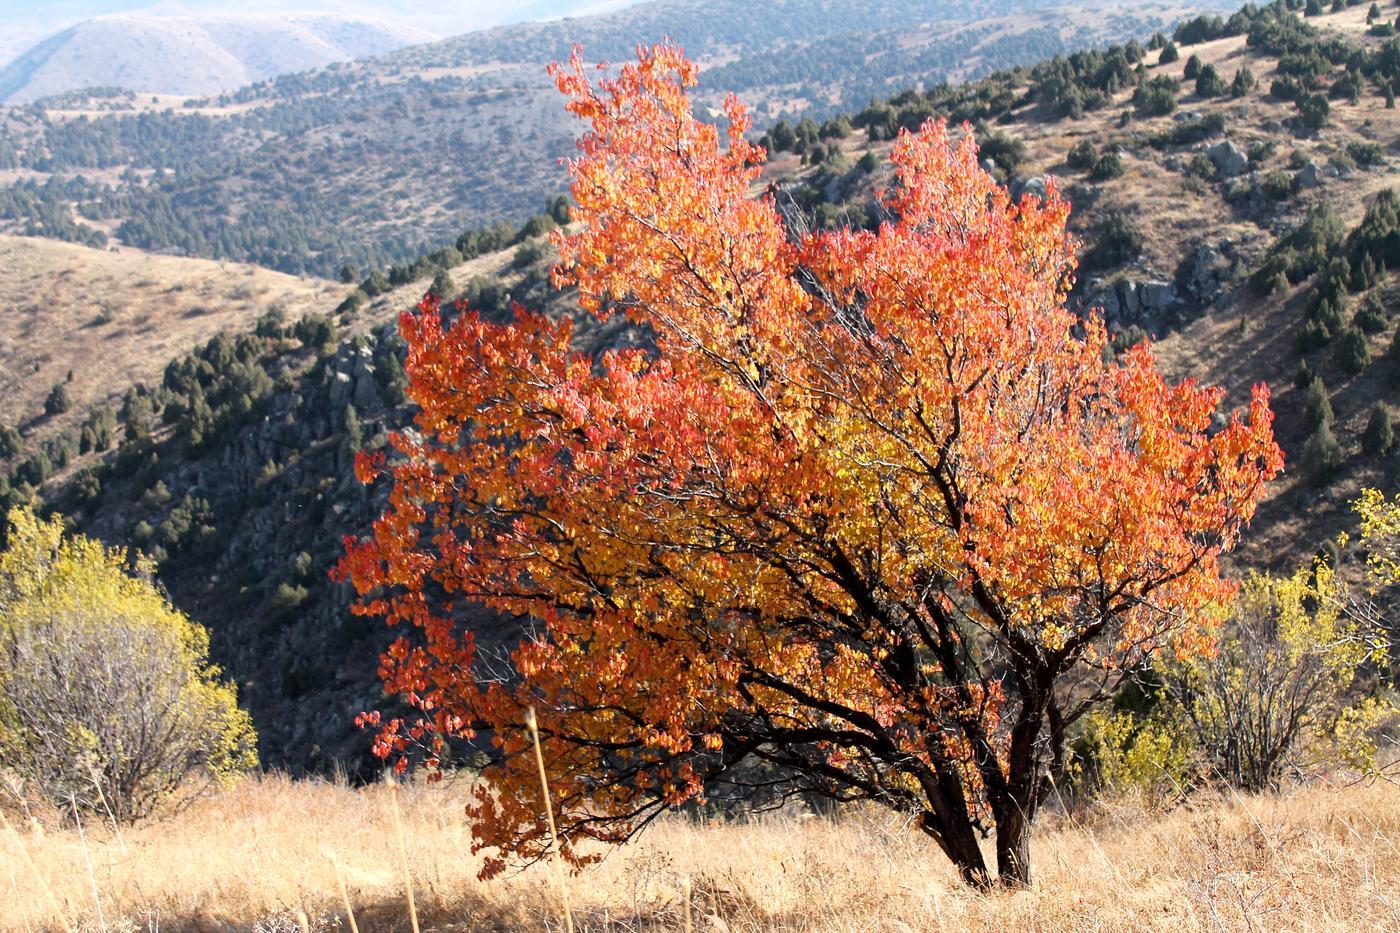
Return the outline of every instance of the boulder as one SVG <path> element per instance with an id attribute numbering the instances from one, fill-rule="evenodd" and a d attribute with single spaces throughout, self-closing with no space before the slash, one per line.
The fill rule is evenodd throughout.
<path id="1" fill-rule="evenodd" d="M 379 389 L 378 384 L 371 369 L 369 373 L 356 377 L 353 398 L 354 405 L 359 409 L 365 409 L 378 404 L 379 400 Z"/>
<path id="2" fill-rule="evenodd" d="M 1248 167 L 1248 156 L 1231 141 L 1225 140 L 1204 150 L 1222 177 L 1234 177 L 1244 173 Z"/>
<path id="3" fill-rule="evenodd" d="M 1203 241 L 1183 260 L 1176 272 L 1176 282 L 1179 293 L 1200 304 L 1208 304 L 1218 297 L 1222 289 L 1222 283 L 1230 276 L 1232 264 L 1230 258 L 1234 251 L 1233 242 L 1223 238 L 1217 246 Z"/>
<path id="4" fill-rule="evenodd" d="M 1295 174 L 1295 178 L 1298 184 L 1301 188 L 1318 188 L 1321 184 L 1321 173 L 1318 166 L 1315 161 L 1309 161 Z"/>
<path id="5" fill-rule="evenodd" d="M 1117 287 L 1119 303 L 1123 313 L 1130 318 L 1136 317 L 1142 311 L 1142 304 L 1138 289 L 1137 283 L 1130 281 L 1121 281 Z"/>
<path id="6" fill-rule="evenodd" d="M 1122 312 L 1116 291 L 1110 288 L 1094 292 L 1086 302 L 1086 308 L 1091 309 L 1095 308 L 1100 309 L 1105 320 L 1110 321 L 1116 321 Z"/>
<path id="7" fill-rule="evenodd" d="M 1013 196 L 1018 200 L 1028 194 L 1043 200 L 1047 193 L 1047 179 L 1043 176 L 1035 176 L 1022 181 L 1017 185 Z"/>
<path id="8" fill-rule="evenodd" d="M 1176 300 L 1176 291 L 1173 283 L 1153 281 L 1149 282 L 1139 283 L 1138 290 L 1142 306 L 1146 311 L 1157 312 L 1169 308 Z"/>

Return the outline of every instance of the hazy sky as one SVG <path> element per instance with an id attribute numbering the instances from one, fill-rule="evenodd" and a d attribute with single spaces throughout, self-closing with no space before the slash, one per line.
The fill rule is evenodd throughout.
<path id="1" fill-rule="evenodd" d="M 452 0 L 448 2 L 428 0 L 0 0 L 0 64 L 13 57 L 39 40 L 82 19 L 110 13 L 137 12 L 167 15 L 214 14 L 234 15 L 288 11 L 303 12 L 325 12 L 369 16 L 419 28 L 444 37 L 506 23 L 591 13 L 630 5 L 637 0 Z"/>

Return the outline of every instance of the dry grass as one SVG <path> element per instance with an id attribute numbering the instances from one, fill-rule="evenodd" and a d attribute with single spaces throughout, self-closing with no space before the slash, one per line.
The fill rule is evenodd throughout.
<path id="1" fill-rule="evenodd" d="M 317 279 L 301 278 L 243 264 L 157 255 L 129 249 L 106 251 L 37 238 L 0 236 L 0 391 L 0 420 L 11 425 L 28 423 L 42 413 L 43 398 L 72 371 L 73 413 L 68 417 L 34 425 L 40 432 L 83 417 L 93 406 L 116 399 L 135 381 L 158 382 L 166 364 L 226 328 L 238 332 L 251 329 L 257 318 L 272 307 L 282 307 L 293 321 L 306 311 L 330 312 L 349 290 L 348 286 Z"/>
<path id="2" fill-rule="evenodd" d="M 883 813 L 851 813 L 833 821 L 784 815 L 747 823 L 664 822 L 567 883 L 579 930 L 682 930 L 688 901 L 696 930 L 1155 929 L 1400 929 L 1400 789 L 1383 785 L 1299 789 L 1285 796 L 1210 801 L 1153 818 L 1131 806 L 1105 807 L 1086 825 L 1063 819 L 1044 819 L 1033 844 L 1036 881 L 1031 891 L 978 894 L 959 885 L 948 865 L 921 834 Z M 200 803 L 179 817 L 130 829 L 121 840 L 89 823 L 85 845 L 76 832 L 0 831 L 0 929 L 99 929 L 95 888 L 108 929 L 295 930 L 302 911 L 314 929 L 346 929 L 341 877 L 361 930 L 407 930 L 408 920 L 390 801 L 384 787 L 361 789 L 267 777 Z M 544 865 L 481 884 L 462 812 L 466 786 L 404 787 L 401 800 L 408 862 L 424 930 L 563 929 L 563 916 Z"/>

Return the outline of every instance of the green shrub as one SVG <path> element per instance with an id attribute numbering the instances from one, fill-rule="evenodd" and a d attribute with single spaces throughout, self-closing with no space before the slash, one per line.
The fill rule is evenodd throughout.
<path id="1" fill-rule="evenodd" d="M 1353 142 L 1348 145 L 1346 152 L 1357 166 L 1369 168 L 1381 164 L 1384 160 L 1385 148 L 1379 144 L 1372 142 Z"/>
<path id="2" fill-rule="evenodd" d="M 542 260 L 546 256 L 545 249 L 536 242 L 528 242 L 518 247 L 512 256 L 511 268 L 517 270 L 526 268 L 535 264 Z"/>
<path id="3" fill-rule="evenodd" d="M 1117 152 L 1111 151 L 1103 154 L 1095 161 L 1091 173 L 1091 178 L 1096 181 L 1104 181 L 1120 177 L 1124 174 L 1125 168 L 1122 158 Z"/>
<path id="4" fill-rule="evenodd" d="M 1309 430 L 1314 430 L 1319 427 L 1329 425 L 1333 422 L 1334 415 L 1327 389 L 1321 379 L 1315 379 L 1307 387 L 1304 401 L 1305 409 L 1305 423 Z"/>
<path id="5" fill-rule="evenodd" d="M 1370 365 L 1371 357 L 1369 346 L 1364 333 L 1356 327 L 1345 327 L 1337 336 L 1333 349 L 1333 358 L 1337 366 L 1345 372 L 1352 375 L 1358 374 Z"/>
<path id="6" fill-rule="evenodd" d="M 1181 84 L 1176 80 L 1164 75 L 1160 75 L 1141 85 L 1135 90 L 1132 100 L 1135 107 L 1142 113 L 1148 116 L 1162 116 L 1172 113 L 1177 107 L 1176 95 Z"/>
<path id="7" fill-rule="evenodd" d="M 1328 480 L 1342 460 L 1342 450 L 1331 430 L 1329 423 L 1322 423 L 1317 426 L 1305 442 L 1298 458 L 1298 462 L 1303 476 L 1316 485 L 1322 485 Z"/>
<path id="8" fill-rule="evenodd" d="M 1169 42 L 1162 50 L 1159 56 L 1158 63 L 1161 65 L 1171 64 L 1179 61 L 1180 56 L 1177 46 L 1173 43 Z"/>
<path id="9" fill-rule="evenodd" d="M 1302 124 L 1306 127 L 1313 130 L 1320 129 L 1327 125 L 1330 115 L 1330 105 L 1326 97 L 1320 94 L 1313 94 L 1298 101 L 1297 106 Z"/>
<path id="10" fill-rule="evenodd" d="M 1187 175 L 1205 179 L 1213 177 L 1216 173 L 1215 163 L 1203 152 L 1196 152 L 1186 166 L 1185 171 Z"/>
<path id="11" fill-rule="evenodd" d="M 17 456 L 23 450 L 23 439 L 20 433 L 12 427 L 7 425 L 0 425 L 0 460 L 6 460 Z"/>
<path id="12" fill-rule="evenodd" d="M 52 416 L 61 414 L 70 410 L 72 403 L 66 384 L 60 383 L 53 387 L 44 402 L 44 411 L 46 415 Z"/>
<path id="13" fill-rule="evenodd" d="M 294 335 L 304 346 L 320 353 L 325 353 L 335 345 L 338 339 L 338 330 L 336 324 L 328 317 L 322 314 L 310 313 L 301 318 L 294 327 Z"/>
<path id="14" fill-rule="evenodd" d="M 1299 184 L 1295 176 L 1287 172 L 1273 172 L 1266 176 L 1261 183 L 1261 191 L 1269 199 L 1278 202 L 1284 202 L 1293 198 L 1297 193 Z"/>
<path id="15" fill-rule="evenodd" d="M 1210 98 L 1224 95 L 1229 89 L 1224 80 L 1213 65 L 1205 65 L 1199 72 L 1196 78 L 1196 95 L 1205 98 Z"/>
<path id="16" fill-rule="evenodd" d="M 1232 97 L 1238 99 L 1246 96 L 1253 91 L 1257 84 L 1255 77 L 1247 66 L 1243 66 L 1236 73 L 1230 87 L 1230 93 Z"/>
<path id="17" fill-rule="evenodd" d="M 1377 334 L 1385 330 L 1390 324 L 1389 317 L 1382 302 L 1374 295 L 1370 295 L 1364 302 L 1353 318 L 1353 324 L 1367 334 Z"/>
<path id="18" fill-rule="evenodd" d="M 1078 142 L 1071 148 L 1066 158 L 1066 163 L 1070 168 L 1078 170 L 1090 170 L 1098 159 L 1098 153 L 1096 148 L 1090 140 L 1085 139 Z"/>
<path id="19" fill-rule="evenodd" d="M 1395 437 L 1391 415 L 1387 406 L 1381 402 L 1376 402 L 1372 409 L 1362 436 L 1362 448 L 1369 456 L 1379 456 L 1389 452 L 1394 445 Z"/>
<path id="20" fill-rule="evenodd" d="M 1294 387 L 1300 391 L 1306 391 L 1317 377 L 1315 372 L 1306 359 L 1300 360 L 1294 379 Z"/>
<path id="21" fill-rule="evenodd" d="M 1107 211 L 1097 229 L 1094 244 L 1085 256 L 1085 265 L 1095 268 L 1110 268 L 1131 260 L 1141 253 L 1145 240 L 1143 233 L 1126 214 L 1120 211 Z"/>
<path id="22" fill-rule="evenodd" d="M 428 291 L 445 301 L 449 301 L 456 295 L 456 287 L 451 275 L 446 269 L 439 269 L 435 274 Z"/>
<path id="23" fill-rule="evenodd" d="M 278 586 L 269 601 L 269 608 L 274 617 L 281 619 L 292 618 L 309 597 L 309 590 L 304 586 L 284 582 Z"/>
<path id="24" fill-rule="evenodd" d="M 1192 54 L 1184 66 L 1183 76 L 1185 80 L 1189 81 L 1196 80 L 1202 72 L 1202 62 L 1198 55 Z"/>

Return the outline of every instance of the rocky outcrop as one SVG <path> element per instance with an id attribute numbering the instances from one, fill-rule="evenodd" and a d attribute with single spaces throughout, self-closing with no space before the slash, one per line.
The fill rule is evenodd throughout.
<path id="1" fill-rule="evenodd" d="M 1215 243 L 1203 241 L 1182 260 L 1176 272 L 1175 281 L 1178 293 L 1187 303 L 1203 306 L 1214 303 L 1233 278 L 1236 255 L 1233 241 L 1228 238 L 1224 238 Z"/>
<path id="2" fill-rule="evenodd" d="M 1249 166 L 1249 160 L 1247 154 L 1241 150 L 1231 141 L 1225 140 L 1208 147 L 1204 151 L 1221 177 L 1230 178 L 1238 176 L 1246 172 Z"/>
<path id="3" fill-rule="evenodd" d="M 1128 277 L 1110 283 L 1100 278 L 1089 282 L 1088 296 L 1080 305 L 1085 310 L 1096 308 L 1101 310 L 1106 324 L 1113 333 L 1136 327 L 1153 334 L 1163 333 L 1173 325 L 1177 307 L 1182 303 L 1174 282 L 1153 278 L 1140 279 Z"/>

